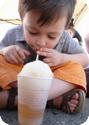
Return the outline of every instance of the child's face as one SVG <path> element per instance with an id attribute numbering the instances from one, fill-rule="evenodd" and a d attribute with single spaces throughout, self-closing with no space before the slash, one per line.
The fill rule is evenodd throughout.
<path id="1" fill-rule="evenodd" d="M 59 41 L 60 38 L 65 28 L 66 23 L 67 19 L 65 15 L 63 18 L 57 19 L 59 20 L 55 22 L 54 20 L 51 24 L 47 25 L 49 24 L 44 24 L 43 26 L 39 26 L 41 25 L 37 23 L 37 21 L 39 17 L 40 14 L 36 12 L 33 11 L 31 12 L 26 13 L 23 19 L 23 23 L 24 35 L 26 41 L 30 47 L 31 47 L 35 50 L 37 51 L 38 50 L 42 48 L 51 48 L 51 49 L 55 47 Z"/>

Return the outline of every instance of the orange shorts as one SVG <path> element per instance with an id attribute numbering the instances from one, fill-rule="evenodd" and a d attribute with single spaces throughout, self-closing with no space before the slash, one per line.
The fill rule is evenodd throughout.
<path id="1" fill-rule="evenodd" d="M 79 87 L 85 90 L 86 92 L 86 80 L 85 73 L 82 66 L 80 64 L 70 61 L 60 66 L 52 67 L 52 72 L 53 70 L 54 76 L 55 78 L 63 80 L 68 82 L 72 84 L 74 84 Z M 18 74 L 21 70 L 23 66 L 24 65 L 9 64 L 11 63 L 6 62 L 6 61 L 3 56 L 0 55 L 0 87 L 2 87 L 4 89 L 10 89 L 11 85 L 10 87 L 10 83 L 12 83 L 12 82 L 17 80 L 17 76 Z"/>

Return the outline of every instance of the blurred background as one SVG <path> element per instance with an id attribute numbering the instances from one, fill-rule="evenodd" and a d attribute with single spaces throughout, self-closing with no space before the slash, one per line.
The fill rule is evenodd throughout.
<path id="1" fill-rule="evenodd" d="M 18 0 L 0 0 L 0 41 L 4 36 L 4 35 L 8 29 L 9 29 L 21 23 L 20 18 L 18 12 Z M 77 30 L 82 36 L 83 38 L 89 31 L 89 29 L 86 27 L 88 27 L 89 17 L 89 0 L 77 0 L 77 2 L 74 14 L 73 16 L 74 20 L 74 26 L 76 30 L 77 28 Z"/>

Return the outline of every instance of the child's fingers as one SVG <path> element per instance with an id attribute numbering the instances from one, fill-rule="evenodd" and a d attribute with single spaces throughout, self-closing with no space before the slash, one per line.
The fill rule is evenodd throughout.
<path id="1" fill-rule="evenodd" d="M 45 58 L 42 60 L 46 63 L 50 63 L 50 61 L 51 63 L 50 58 Z"/>
<path id="2" fill-rule="evenodd" d="M 11 63 L 14 63 L 18 64 L 19 62 L 17 58 L 13 55 L 11 53 L 10 58 Z"/>
<path id="3" fill-rule="evenodd" d="M 25 55 L 28 56 L 31 54 L 30 52 L 24 49 L 23 50 Z"/>
<path id="4" fill-rule="evenodd" d="M 52 56 L 52 53 L 50 52 L 41 51 L 37 51 L 37 54 L 41 56 L 50 57 Z"/>
<path id="5" fill-rule="evenodd" d="M 37 51 L 37 54 L 41 56 L 47 56 L 47 53 L 45 52 Z"/>
<path id="6" fill-rule="evenodd" d="M 5 57 L 6 57 L 7 61 L 9 61 L 11 63 L 17 63 L 15 64 L 22 63 L 23 65 L 24 61 L 23 60 L 14 49 L 13 52 L 11 52 L 7 53 Z"/>
<path id="7" fill-rule="evenodd" d="M 50 66 L 54 66 L 53 62 L 52 62 L 51 58 L 45 58 L 42 60 Z"/>
<path id="8" fill-rule="evenodd" d="M 19 53 L 16 53 L 12 59 L 14 59 L 12 60 L 18 63 L 22 63 L 23 65 L 24 61 L 22 57 L 17 54 Z"/>
<path id="9" fill-rule="evenodd" d="M 49 57 L 49 58 L 53 57 L 54 53 L 54 50 L 53 49 L 45 48 L 41 48 L 40 51 L 37 51 L 37 55 L 38 54 L 41 56 Z"/>
<path id="10" fill-rule="evenodd" d="M 8 55 L 10 56 L 6 56 L 6 60 L 10 63 L 14 63 L 18 64 L 18 62 L 16 59 L 15 60 L 13 55 Z"/>
<path id="11" fill-rule="evenodd" d="M 45 52 L 52 53 L 53 51 L 53 49 L 47 48 L 41 48 L 40 50 L 41 52 Z"/>
<path id="12" fill-rule="evenodd" d="M 30 55 L 30 54 L 31 53 L 26 50 L 22 48 L 18 47 L 16 47 L 16 51 L 20 57 L 21 58 L 24 60 L 26 57 Z"/>

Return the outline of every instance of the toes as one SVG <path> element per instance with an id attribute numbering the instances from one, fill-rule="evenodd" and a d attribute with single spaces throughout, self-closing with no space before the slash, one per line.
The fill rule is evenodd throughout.
<path id="1" fill-rule="evenodd" d="M 79 95 L 80 94 L 76 93 L 72 96 L 72 99 L 78 100 L 79 99 Z"/>
<path id="2" fill-rule="evenodd" d="M 72 99 L 68 102 L 71 104 L 77 105 L 79 101 L 78 99 Z"/>
<path id="3" fill-rule="evenodd" d="M 68 103 L 69 106 L 71 111 L 74 111 L 76 108 L 78 104 L 79 100 L 79 94 L 77 93 L 74 94 L 76 95 L 73 95 L 71 99 Z"/>
<path id="4" fill-rule="evenodd" d="M 70 106 L 70 111 L 73 112 L 75 110 L 78 103 L 79 102 L 75 100 L 71 100 L 73 101 L 68 102 L 69 108 Z"/>
<path id="5" fill-rule="evenodd" d="M 85 95 L 84 91 L 80 89 L 75 89 L 71 91 L 64 95 L 63 97 L 62 108 L 61 106 L 62 111 L 66 112 L 67 113 L 78 113 L 82 111 L 84 107 Z"/>

